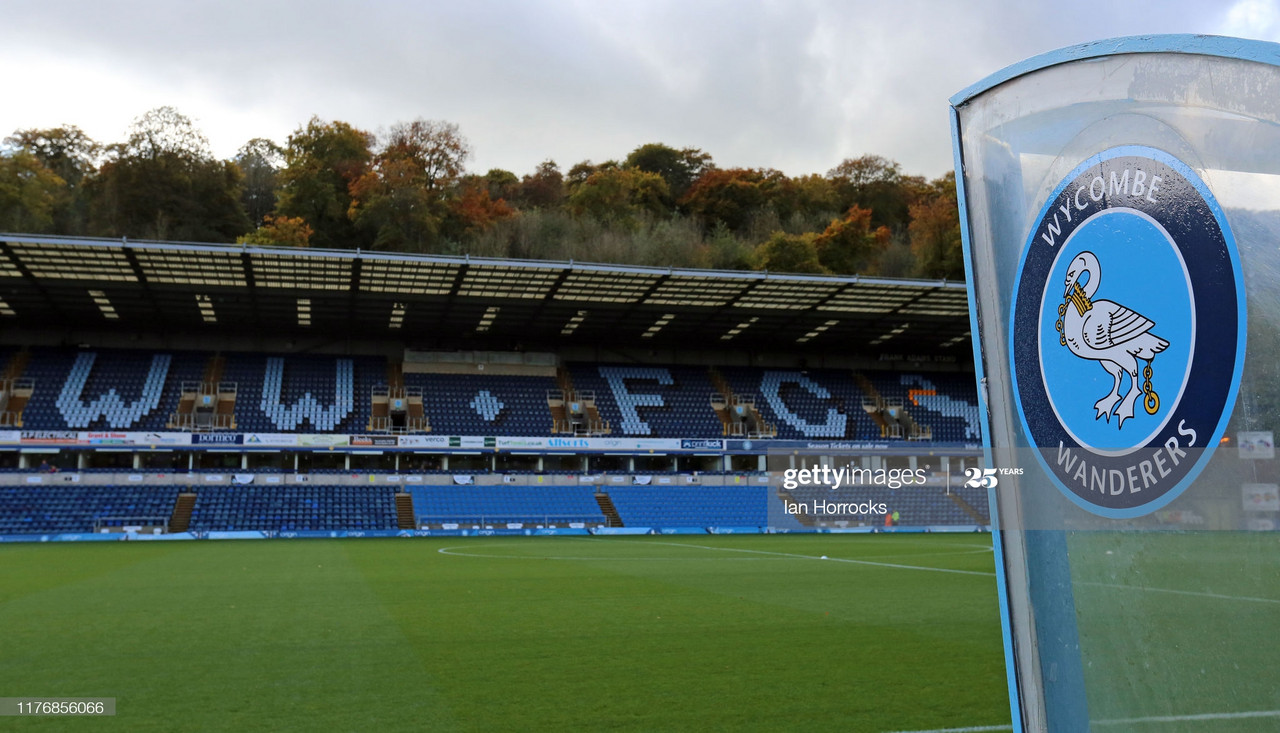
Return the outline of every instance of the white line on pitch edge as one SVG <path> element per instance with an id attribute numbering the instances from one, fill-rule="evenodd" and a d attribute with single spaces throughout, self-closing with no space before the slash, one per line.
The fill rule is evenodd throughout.
<path id="1" fill-rule="evenodd" d="M 1270 710 L 1268 711 L 1253 711 L 1218 713 L 1160 716 L 1155 716 L 1121 719 L 1093 721 L 1093 725 L 1102 726 L 1113 726 L 1150 723 L 1166 723 L 1200 721 L 1229 720 L 1267 718 L 1280 717 L 1280 710 Z"/>
<path id="2" fill-rule="evenodd" d="M 944 573 L 995 577 L 993 572 L 971 571 L 954 569 L 881 562 L 843 558 L 829 558 L 825 561 L 847 563 L 891 568 L 940 572 Z M 716 547 L 696 544 L 665 542 L 649 542 L 645 544 L 653 544 L 718 551 L 748 553 L 802 559 L 823 560 L 817 556 L 739 548 Z"/>
<path id="3" fill-rule="evenodd" d="M 1088 581 L 1081 581 L 1079 585 L 1133 590 L 1205 597 L 1226 600 L 1233 600 L 1263 603 L 1280 604 L 1280 599 L 1222 594 L 1209 592 L 1184 590 L 1111 583 L 1107 583 Z"/>
<path id="4" fill-rule="evenodd" d="M 1000 731 L 1012 731 L 1012 725 L 995 725 L 993 726 L 984 726 L 962 727 L 935 729 L 912 731 L 897 731 L 892 733 L 984 733 Z"/>
<path id="5" fill-rule="evenodd" d="M 1148 724 L 1247 719 L 1272 718 L 1280 717 L 1280 710 L 1270 710 L 1268 711 L 1253 711 L 1140 717 L 1134 718 L 1099 720 L 1091 721 L 1091 726 L 1105 727 L 1122 726 L 1138 724 Z M 981 733 L 1013 730 L 1011 725 L 957 727 L 907 731 L 896 731 L 892 733 Z"/>

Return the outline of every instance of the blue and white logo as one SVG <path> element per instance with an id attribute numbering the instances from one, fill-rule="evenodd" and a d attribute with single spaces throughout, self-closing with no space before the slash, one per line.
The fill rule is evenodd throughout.
<path id="1" fill-rule="evenodd" d="M 1076 504 L 1103 517 L 1139 517 L 1166 505 L 1190 485 L 1221 438 L 1237 394 L 1245 345 L 1244 285 L 1235 243 L 1223 213 L 1207 187 L 1188 166 L 1160 149 L 1126 145 L 1093 156 L 1067 175 L 1049 198 L 1027 240 L 1012 305 L 1010 345 L 1016 402 L 1029 445 L 1056 485 Z"/>

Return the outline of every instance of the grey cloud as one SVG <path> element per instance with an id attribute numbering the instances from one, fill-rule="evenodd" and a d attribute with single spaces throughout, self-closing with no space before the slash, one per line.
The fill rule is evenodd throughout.
<path id="1" fill-rule="evenodd" d="M 265 114 L 301 125 L 312 113 L 375 129 L 418 116 L 457 122 L 476 150 L 471 168 L 501 167 L 523 174 L 548 157 L 566 167 L 584 159 L 618 158 L 645 141 L 703 148 L 722 166 L 769 166 L 794 174 L 826 171 L 845 157 L 874 152 L 900 161 L 908 172 L 937 176 L 951 166 L 946 100 L 951 94 L 1008 64 L 1071 43 L 1141 32 L 1215 32 L 1224 22 L 1230 3 L 1029 3 L 1012 0 L 856 2 L 810 0 L 799 2 L 502 2 L 252 3 L 143 1 L 113 5 L 68 1 L 25 4 L 7 11 L 0 47 L 38 49 L 149 80 L 163 89 L 201 89 L 226 116 Z M 217 116 L 204 115 L 201 124 L 222 155 L 244 141 L 221 139 Z"/>

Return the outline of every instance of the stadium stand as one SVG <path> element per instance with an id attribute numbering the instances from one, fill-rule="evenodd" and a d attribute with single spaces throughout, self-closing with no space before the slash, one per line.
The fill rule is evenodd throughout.
<path id="1" fill-rule="evenodd" d="M 236 383 L 239 395 L 235 411 L 238 429 L 250 432 L 365 432 L 369 421 L 371 388 L 385 380 L 386 360 L 370 357 L 338 357 L 301 355 L 279 356 L 243 353 L 227 355 L 224 379 Z"/>
<path id="2" fill-rule="evenodd" d="M 148 523 L 163 524 L 167 522 L 179 492 L 178 487 L 83 486 L 36 487 L 20 486 L 0 486 L 0 534 L 29 534 L 94 531 L 98 526 L 118 527 L 127 524 L 139 524 L 141 519 L 154 520 Z"/>
<path id="3" fill-rule="evenodd" d="M 669 366 L 647 366 L 575 363 L 569 366 L 573 381 L 578 390 L 594 392 L 601 416 L 612 425 L 615 433 L 641 437 L 722 437 L 722 425 L 710 405 L 710 395 L 716 391 L 705 368 Z"/>
<path id="4" fill-rule="evenodd" d="M 405 386 L 422 389 L 424 410 L 433 432 L 462 435 L 483 435 L 536 436 L 550 434 L 552 419 L 547 407 L 546 393 L 556 388 L 555 379 L 548 377 L 433 374 L 411 373 L 403 375 Z"/>
<path id="5" fill-rule="evenodd" d="M 892 405 L 898 420 L 931 428 L 934 441 L 953 442 L 978 441 L 978 414 L 971 385 L 962 375 L 867 372 L 860 387 L 858 375 L 846 370 L 784 370 L 730 367 L 717 369 L 734 396 L 750 400 L 766 423 L 776 426 L 778 438 L 808 440 L 873 440 L 887 437 L 863 406 L 868 399 Z M 177 408 L 183 384 L 200 381 L 208 352 L 101 350 L 84 351 L 36 349 L 25 372 L 37 385 L 24 413 L 26 427 L 43 430 L 86 429 L 164 430 L 167 417 Z M 373 390 L 386 385 L 387 360 L 379 358 L 236 353 L 227 355 L 222 380 L 238 386 L 234 427 L 245 432 L 367 433 Z M 594 393 L 596 406 L 615 434 L 639 437 L 719 438 L 727 433 L 712 404 L 712 397 L 722 394 L 713 383 L 710 368 L 573 363 L 568 368 L 577 391 Z M 405 373 L 404 385 L 423 394 L 423 408 L 433 432 L 460 435 L 542 436 L 551 434 L 552 422 L 545 395 L 558 387 L 551 377 Z"/>
<path id="6" fill-rule="evenodd" d="M 199 352 L 154 352 L 106 349 L 82 350 L 58 349 L 33 349 L 23 376 L 34 381 L 33 393 L 23 412 L 24 426 L 41 430 L 99 429 L 163 430 L 169 414 L 177 408 L 182 381 L 199 381 L 207 355 Z"/>
<path id="7" fill-rule="evenodd" d="M 581 523 L 591 526 L 606 525 L 606 519 L 591 487 L 561 486 L 449 486 L 415 487 L 409 490 L 419 523 L 425 526 L 457 525 L 486 526 L 513 524 L 546 525 L 565 525 Z"/>
<path id="8" fill-rule="evenodd" d="M 762 479 L 764 469 L 835 461 L 837 449 L 877 465 L 916 466 L 925 451 L 958 459 L 934 470 L 958 470 L 978 457 L 979 419 L 968 352 L 969 328 L 965 287 L 959 283 L 620 267 L 606 265 L 116 240 L 97 240 L 4 234 L 0 241 L 9 310 L 0 338 L 0 533 L 94 532 L 121 515 L 155 515 L 199 533 L 407 529 L 419 525 L 579 523 L 593 527 L 812 527 L 777 510 L 782 497 Z M 945 492 L 933 487 L 893 494 L 904 523 L 983 524 L 988 511 L 984 490 Z M 112 262 L 115 269 L 85 268 L 84 262 Z"/>
<path id="9" fill-rule="evenodd" d="M 863 396 L 854 381 L 852 372 L 840 370 L 770 370 L 739 368 L 726 368 L 721 370 L 735 393 L 755 396 L 756 406 L 766 420 L 777 427 L 777 437 L 785 439 L 871 439 L 880 437 L 879 432 L 860 408 Z"/>
<path id="10" fill-rule="evenodd" d="M 654 527 L 710 527 L 714 526 L 763 527 L 769 525 L 768 508 L 769 489 L 763 486 L 679 487 L 630 486 L 626 487 L 610 487 L 608 492 L 625 526 Z"/>
<path id="11" fill-rule="evenodd" d="M 396 527 L 394 489 L 375 487 L 310 485 L 306 486 L 244 486 L 202 487 L 196 494 L 196 501 L 191 514 L 190 529 L 194 531 L 239 531 L 250 530 L 273 531 L 363 529 L 392 529 Z"/>

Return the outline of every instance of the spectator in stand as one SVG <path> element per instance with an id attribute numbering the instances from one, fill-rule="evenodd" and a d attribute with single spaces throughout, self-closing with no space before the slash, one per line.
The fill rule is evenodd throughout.
<path id="1" fill-rule="evenodd" d="M 38 471 L 42 473 L 58 473 L 58 468 L 48 463 L 47 459 L 42 459 L 40 466 L 38 467 Z"/>

